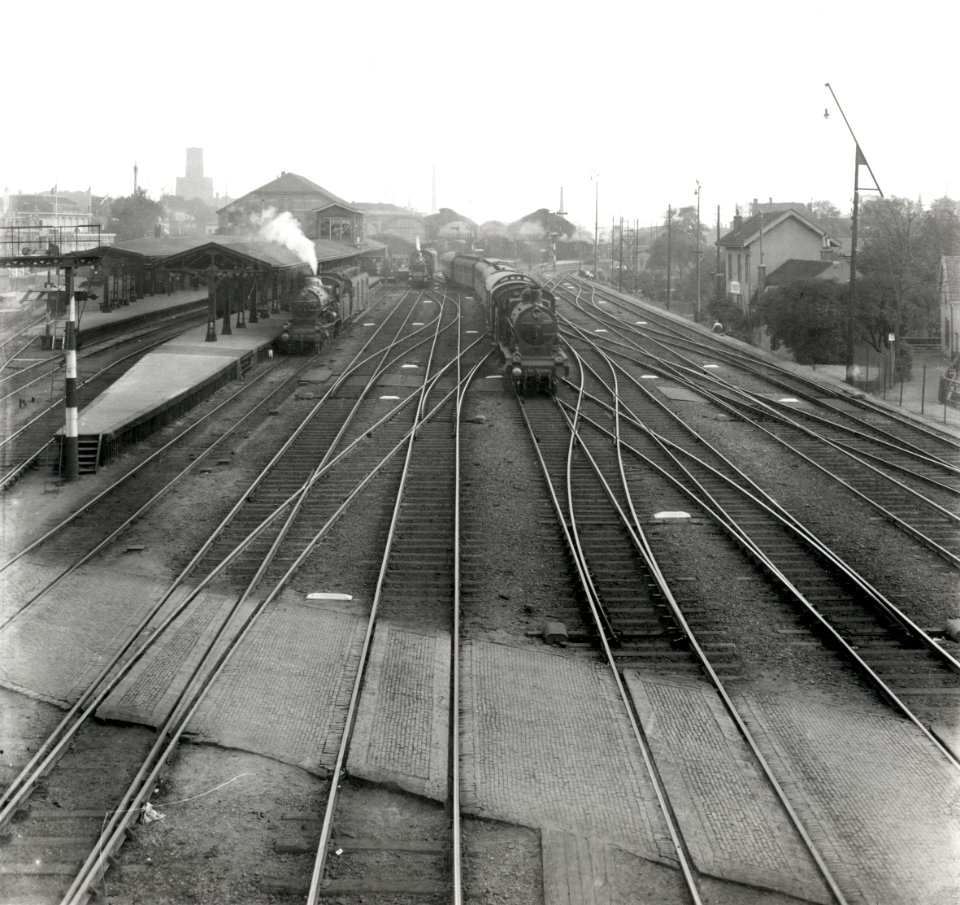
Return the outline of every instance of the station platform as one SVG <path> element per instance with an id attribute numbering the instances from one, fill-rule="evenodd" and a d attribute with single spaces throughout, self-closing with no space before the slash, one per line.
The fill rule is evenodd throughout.
<path id="1" fill-rule="evenodd" d="M 208 292 L 205 286 L 197 288 L 148 296 L 108 312 L 100 311 L 96 301 L 88 301 L 80 305 L 78 315 L 81 344 L 104 340 L 116 333 L 128 330 L 139 322 L 154 323 L 166 317 L 179 316 L 191 311 L 202 312 L 208 303 Z M 57 331 L 62 332 L 64 323 L 62 319 L 57 319 Z M 45 332 L 42 325 L 39 333 Z"/>
<path id="2" fill-rule="evenodd" d="M 238 378 L 257 362 L 268 356 L 272 344 L 282 331 L 284 319 L 278 316 L 242 328 L 234 327 L 231 335 L 217 334 L 216 342 L 206 342 L 207 325 L 195 327 L 146 355 L 94 401 L 79 412 L 78 419 L 81 471 L 91 471 L 119 453 L 121 449 L 138 441 L 177 418 L 228 382 Z"/>

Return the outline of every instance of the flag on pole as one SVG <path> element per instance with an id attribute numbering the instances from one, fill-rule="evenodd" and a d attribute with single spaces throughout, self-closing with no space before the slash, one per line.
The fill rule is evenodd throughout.
<path id="1" fill-rule="evenodd" d="M 856 165 L 868 165 L 867 161 L 860 148 L 859 144 L 857 144 L 856 149 Z"/>

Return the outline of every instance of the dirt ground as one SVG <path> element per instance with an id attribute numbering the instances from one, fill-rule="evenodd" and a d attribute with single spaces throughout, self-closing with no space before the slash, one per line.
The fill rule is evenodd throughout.
<path id="1" fill-rule="evenodd" d="M 301 902 L 300 885 L 315 857 L 308 844 L 317 837 L 328 779 L 245 751 L 189 743 L 182 745 L 158 790 L 155 803 L 163 818 L 138 825 L 113 869 L 104 876 L 105 900 L 113 905 L 157 905 Z M 504 393 L 483 392 L 471 399 L 467 418 L 480 419 L 470 424 L 465 477 L 476 481 L 468 527 L 496 523 L 506 526 L 498 535 L 500 571 L 464 615 L 466 634 L 472 638 L 538 645 L 543 624 L 562 607 L 576 608 L 565 569 L 524 552 L 554 541 L 544 525 L 541 492 L 529 490 L 540 480 L 532 458 L 517 453 L 518 431 L 509 414 L 512 404 Z M 161 502 L 156 512 L 133 527 L 99 565 L 133 567 L 145 577 L 170 578 L 269 456 L 266 433 L 279 433 L 302 416 L 304 405 L 287 401 L 274 420 L 234 442 L 233 466 L 199 472 Z M 470 905 L 533 905 L 544 900 L 539 831 L 529 828 L 469 819 L 465 829 L 465 885 Z M 745 649 L 761 664 L 773 645 L 781 648 L 774 617 L 762 615 L 770 603 L 758 585 L 725 582 L 738 557 L 704 559 L 697 534 L 678 532 L 669 538 L 673 553 L 697 568 L 718 623 L 740 633 L 746 619 L 753 633 Z M 30 474 L 6 497 L 2 511 L 2 548 L 9 553 L 91 497 L 146 450 L 137 446 L 98 475 L 49 493 L 43 475 Z M 443 822 L 442 806 L 388 789 L 350 783 L 347 787 L 353 823 L 336 828 L 342 839 L 402 837 L 411 814 Z M 21 740 L 0 750 L 5 781 L 60 714 L 56 708 L 3 689 L 0 693 L 0 738 Z M 790 468 L 770 460 L 766 477 L 788 509 L 828 495 L 833 489 L 794 485 Z M 907 566 L 900 536 L 869 523 L 878 571 L 891 576 Z M 810 663 L 792 662 L 784 655 L 768 677 L 758 668 L 757 687 L 795 682 L 799 696 L 811 693 Z M 939 622 L 956 611 L 943 595 L 951 576 L 937 577 L 928 597 L 912 598 L 927 622 Z M 653 902 L 678 902 L 676 873 L 651 866 L 645 881 Z M 733 425 L 711 421 L 705 431 L 744 459 L 758 452 Z M 336 374 L 364 338 L 356 327 L 329 350 L 324 363 Z M 826 511 L 818 514 L 826 540 L 842 542 L 849 524 L 844 514 Z M 126 727 L 102 726 L 117 747 L 133 743 Z M 493 474 L 510 475 L 491 492 L 483 477 Z M 345 860 L 334 869 L 345 875 L 359 868 Z M 552 606 L 530 604 L 530 588 Z M 836 702 L 848 704 L 848 689 L 836 692 Z M 142 545 L 134 562 L 123 549 Z M 861 540 L 850 536 L 851 553 Z M 380 905 L 395 904 L 379 896 Z"/>

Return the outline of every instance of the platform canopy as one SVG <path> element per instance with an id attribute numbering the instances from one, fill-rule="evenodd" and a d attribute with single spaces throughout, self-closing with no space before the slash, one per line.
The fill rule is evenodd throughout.
<path id="1" fill-rule="evenodd" d="M 289 249 L 274 242 L 247 236 L 201 236 L 197 237 L 165 237 L 130 240 L 95 249 L 103 263 L 139 264 L 176 271 L 199 272 L 215 268 L 221 275 L 284 270 L 309 269 L 310 265 Z"/>

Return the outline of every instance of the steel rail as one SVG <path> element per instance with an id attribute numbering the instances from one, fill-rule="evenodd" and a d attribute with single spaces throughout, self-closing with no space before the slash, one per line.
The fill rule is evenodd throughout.
<path id="1" fill-rule="evenodd" d="M 681 378 L 674 376 L 675 380 L 701 395 L 723 410 L 728 411 L 770 437 L 793 454 L 798 456 L 865 502 L 914 539 L 930 548 L 953 566 L 960 568 L 960 557 L 858 489 L 842 477 L 808 456 L 774 432 L 745 415 L 742 407 L 730 402 L 695 383 L 687 383 Z M 843 456 L 861 466 L 898 491 L 907 495 L 936 513 L 941 518 L 960 524 L 960 517 L 923 494 L 862 458 L 858 453 L 831 439 L 813 431 L 782 413 L 761 403 L 763 410 L 780 423 L 803 433 L 816 443 L 833 449 Z M 633 359 L 627 356 L 627 360 L 639 364 Z"/>
<path id="2" fill-rule="evenodd" d="M 0 574 L 5 570 L 65 527 L 171 448 L 180 442 L 187 436 L 215 416 L 224 408 L 272 373 L 280 365 L 278 361 L 250 380 L 242 387 L 193 424 L 189 426 L 133 467 L 90 500 L 79 507 L 63 520 L 6 560 L 0 564 Z M 315 358 L 310 358 L 287 378 L 264 400 L 259 403 L 219 437 L 208 450 L 198 455 L 198 460 L 203 458 L 212 449 L 231 434 L 245 420 L 303 370 L 315 361 Z"/>
<path id="3" fill-rule="evenodd" d="M 707 514 L 776 580 L 780 586 L 822 626 L 885 699 L 908 720 L 956 767 L 960 767 L 960 757 L 942 743 L 922 722 L 860 655 L 857 651 L 816 607 L 808 601 L 803 593 L 723 507 L 697 477 L 679 461 L 678 456 L 687 457 L 712 474 L 714 478 L 726 484 L 765 510 L 786 529 L 800 535 L 793 525 L 737 484 L 686 450 L 638 425 L 667 456 L 704 497 L 698 497 L 692 488 L 634 446 L 623 442 L 623 447 L 637 459 L 654 470 L 671 483 Z M 926 635 L 928 653 L 939 656 L 944 665 L 956 671 L 957 663 L 955 659 Z M 580 419 L 585 421 L 599 434 L 607 437 L 613 442 L 616 438 L 609 428 L 582 415 Z M 562 407 L 573 410 L 569 403 L 561 402 Z M 672 447 L 677 454 L 672 453 L 668 447 Z"/>
<path id="4" fill-rule="evenodd" d="M 618 369 L 662 415 L 679 427 L 725 466 L 738 480 L 733 480 L 689 450 L 659 434 L 628 408 L 629 423 L 663 447 L 669 456 L 668 447 L 674 449 L 717 476 L 746 496 L 780 522 L 838 570 L 891 619 L 919 641 L 954 671 L 960 674 L 960 662 L 942 647 L 851 566 L 838 556 L 810 530 L 772 498 L 744 472 L 690 428 L 680 417 L 654 397 L 651 392 L 618 364 Z M 611 406 L 593 395 L 584 393 L 593 402 L 605 410 L 611 411 Z"/>
<path id="5" fill-rule="evenodd" d="M 21 474 L 32 462 L 36 460 L 53 441 L 53 436 L 36 450 L 24 458 L 4 474 L 0 476 L 0 489 L 6 486 Z M 78 383 L 78 389 L 86 386 L 99 378 L 128 359 L 143 355 L 168 341 L 167 337 L 120 358 Z M 62 405 L 64 399 L 60 397 L 15 431 L 0 440 L 0 450 L 13 441 L 40 420 L 47 417 Z M 4 401 L 8 397 L 3 397 L 0 402 Z"/>
<path id="6" fill-rule="evenodd" d="M 317 905 L 326 865 L 327 853 L 333 829 L 333 820 L 337 805 L 341 777 L 345 770 L 346 759 L 359 708 L 361 688 L 376 627 L 379 608 L 407 482 L 409 477 L 417 428 L 423 418 L 427 387 L 425 374 L 409 438 L 407 442 L 404 462 L 397 489 L 378 576 L 373 595 L 350 698 L 346 710 L 345 723 L 332 772 L 307 898 L 308 905 Z M 429 372 L 436 346 L 434 342 L 426 371 Z"/>
<path id="7" fill-rule="evenodd" d="M 580 581 L 586 601 L 597 629 L 602 650 L 608 664 L 621 701 L 656 796 L 685 883 L 694 905 L 702 905 L 702 899 L 694 876 L 690 858 L 669 802 L 669 797 L 654 763 L 653 753 L 643 732 L 625 687 L 607 636 L 608 621 L 605 614 L 601 615 L 602 607 L 578 538 L 573 538 L 574 528 L 564 513 L 548 466 L 544 458 L 536 432 L 528 417 L 521 397 L 516 396 L 519 409 L 525 424 L 562 532 Z M 571 473 L 569 464 L 571 444 L 567 459 L 567 476 Z"/>
<path id="8" fill-rule="evenodd" d="M 657 309 L 635 308 L 628 302 L 608 292 L 609 301 L 633 314 L 642 313 L 668 331 L 663 335 L 665 340 L 680 339 L 697 350 L 734 364 L 753 376 L 781 386 L 789 392 L 804 396 L 804 390 L 798 389 L 798 385 L 805 388 L 814 402 L 826 393 L 843 399 L 853 405 L 874 414 L 883 415 L 893 422 L 931 440 L 947 445 L 954 451 L 960 450 L 960 441 L 955 434 L 941 430 L 938 426 L 913 419 L 894 409 L 884 406 L 863 392 L 838 391 L 836 387 L 821 383 L 803 374 L 798 374 L 763 358 L 748 349 L 735 349 L 713 338 L 711 334 L 703 334 L 702 328 L 667 321 Z M 609 310 L 596 309 L 610 319 L 614 317 Z"/>
<path id="9" fill-rule="evenodd" d="M 0 828 L 7 822 L 35 784 L 53 765 L 77 731 L 166 630 L 216 577 L 237 557 L 242 554 L 263 530 L 306 490 L 315 483 L 367 435 L 358 438 L 323 469 L 314 475 L 284 501 L 269 515 L 170 612 L 106 684 L 101 684 L 133 644 L 140 633 L 157 614 L 170 597 L 177 585 L 172 586 L 130 634 L 126 643 L 82 694 L 17 777 L 0 796 Z M 354 490 L 298 560 L 296 566 L 331 527 L 350 503 L 396 453 L 412 433 L 412 428 Z M 390 419 L 404 404 L 400 404 L 378 421 L 368 432 Z M 439 406 L 429 416 L 434 417 Z M 85 707 L 84 712 L 78 716 L 80 710 Z"/>
<path id="10" fill-rule="evenodd" d="M 200 320 L 204 314 L 179 319 L 175 318 L 167 318 L 148 325 L 141 325 L 141 329 L 105 338 L 83 347 L 78 354 L 78 358 L 88 358 L 125 344 L 135 339 L 142 338 L 161 331 L 180 326 L 181 322 Z M 65 355 L 44 359 L 39 359 L 27 367 L 0 377 L 0 386 L 34 369 L 39 368 L 46 364 L 55 364 L 52 368 L 4 396 L 0 396 L 0 403 L 21 392 L 28 387 L 54 374 L 65 366 Z M 184 326 L 178 333 L 185 332 L 190 327 Z M 168 340 L 161 340 L 147 347 L 151 347 Z"/>
<path id="11" fill-rule="evenodd" d="M 105 859 L 122 843 L 126 827 L 135 819 L 154 786 L 156 779 L 196 710 L 233 653 L 264 609 L 275 599 L 291 576 L 349 505 L 404 443 L 411 443 L 416 431 L 412 427 L 403 439 L 359 484 L 297 558 L 267 597 L 255 606 L 234 635 L 230 643 L 193 691 L 188 706 L 180 708 L 185 697 L 186 688 L 171 709 L 167 722 L 160 733 L 160 738 L 124 797 L 123 806 L 113 813 L 106 825 L 100 842 L 88 858 L 64 899 L 64 903 L 80 901 L 82 896 L 96 880 L 96 871 L 102 870 Z M 208 644 L 204 659 L 211 657 L 218 639 L 237 610 L 235 605 L 225 619 L 216 638 Z M 199 675 L 201 664 L 192 672 L 192 679 Z M 168 744 L 161 744 L 164 738 L 168 739 Z"/>
<path id="12" fill-rule="evenodd" d="M 201 550 L 173 582 L 129 636 L 124 646 L 102 670 L 97 678 L 80 697 L 55 730 L 41 746 L 29 763 L 0 799 L 8 804 L 0 811 L 0 827 L 12 815 L 16 802 L 10 804 L 11 796 L 15 795 L 18 801 L 23 799 L 29 790 L 46 770 L 94 709 L 172 622 L 201 592 L 205 587 L 252 543 L 260 533 L 294 501 L 298 495 L 307 491 L 326 469 L 318 470 L 243 539 L 225 559 L 202 580 L 124 666 L 75 725 L 71 723 L 85 702 L 91 697 L 110 671 L 131 647 L 139 634 L 168 601 L 228 521 L 293 442 L 292 437 L 271 460 L 235 505 L 226 519 L 222 521 Z M 379 327 L 353 359 L 334 386 L 304 419 L 295 433 L 299 432 L 315 414 L 325 400 L 350 374 L 352 369 L 361 367 L 377 354 L 361 360 L 364 351 L 381 331 Z M 35 764 L 42 758 L 46 758 L 41 768 L 36 770 Z M 30 787 L 18 791 L 19 784 Z"/>
<path id="13" fill-rule="evenodd" d="M 724 705 L 765 776 L 814 862 L 824 882 L 839 905 L 845 905 L 847 900 L 761 751 L 692 630 L 673 594 L 668 582 L 643 531 L 634 506 L 622 459 L 623 442 L 616 426 L 612 434 L 624 496 L 630 513 L 628 517 L 606 479 L 601 468 L 580 435 L 577 425 L 582 416 L 582 395 L 576 406 L 569 405 L 572 414 L 567 414 L 561 401 L 556 400 L 570 432 L 572 446 L 575 442 L 585 455 L 629 534 L 634 547 L 641 556 L 677 624 L 681 629 L 695 656 L 719 694 Z M 614 366 L 608 362 L 614 377 L 614 388 L 606 387 L 613 399 L 612 408 L 616 425 L 619 419 L 620 400 Z M 577 358 L 583 375 L 582 361 L 578 354 Z"/>

